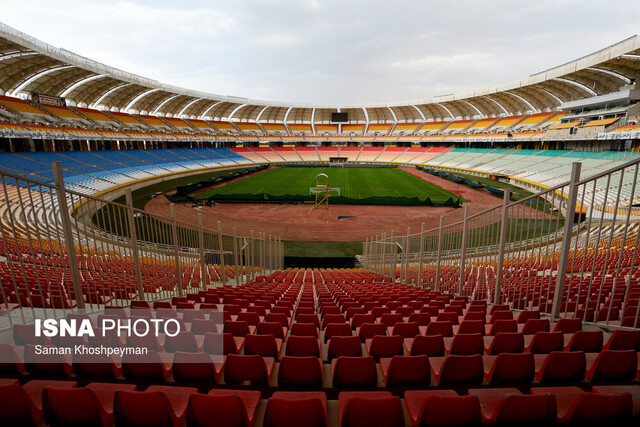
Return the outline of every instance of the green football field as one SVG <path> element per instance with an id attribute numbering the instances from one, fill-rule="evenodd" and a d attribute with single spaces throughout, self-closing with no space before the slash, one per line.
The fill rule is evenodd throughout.
<path id="1" fill-rule="evenodd" d="M 272 168 L 264 172 L 200 193 L 195 197 L 202 198 L 208 198 L 219 195 L 244 194 L 267 194 L 276 196 L 291 195 L 309 196 L 309 187 L 315 186 L 315 178 L 318 174 L 323 173 L 329 175 L 329 183 L 332 188 L 339 187 L 342 196 L 354 199 L 366 199 L 372 197 L 400 197 L 424 199 L 429 196 L 434 203 L 442 203 L 451 197 L 457 199 L 456 195 L 399 169 L 385 168 Z"/>

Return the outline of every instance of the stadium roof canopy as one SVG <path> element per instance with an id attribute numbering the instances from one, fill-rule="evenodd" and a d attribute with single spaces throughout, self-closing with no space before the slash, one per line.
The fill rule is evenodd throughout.
<path id="1" fill-rule="evenodd" d="M 415 122 L 502 116 L 556 110 L 562 103 L 617 91 L 623 86 L 640 80 L 640 36 L 634 36 L 582 58 L 530 76 L 517 82 L 478 90 L 472 93 L 440 96 L 429 99 L 392 103 L 328 105 L 264 101 L 212 94 L 164 84 L 155 80 L 128 73 L 50 45 L 0 23 L 0 92 L 12 96 L 23 96 L 35 93 L 63 97 L 72 105 L 111 110 L 179 117 L 240 121 L 281 122 L 329 122 L 332 112 L 348 112 L 350 121 L 366 123 L 385 122 Z"/>

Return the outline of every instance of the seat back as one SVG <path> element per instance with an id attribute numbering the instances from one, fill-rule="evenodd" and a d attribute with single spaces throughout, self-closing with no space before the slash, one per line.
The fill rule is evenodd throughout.
<path id="1" fill-rule="evenodd" d="M 481 415 L 481 410 L 479 400 L 477 396 L 470 395 L 460 396 L 450 396 L 444 395 L 440 396 L 434 395 L 427 398 L 424 403 L 419 417 L 421 426 L 470 425 L 480 425 Z"/>
<path id="2" fill-rule="evenodd" d="M 324 339 L 327 343 L 332 337 L 339 336 L 352 336 L 352 331 L 351 326 L 347 323 L 331 323 L 326 326 L 324 333 Z"/>
<path id="3" fill-rule="evenodd" d="M 393 335 L 398 335 L 404 338 L 413 338 L 420 334 L 419 326 L 417 322 L 403 322 L 399 323 L 396 323 L 393 328 Z"/>
<path id="4" fill-rule="evenodd" d="M 427 325 L 426 335 L 440 335 L 444 337 L 453 337 L 453 332 L 452 323 L 447 320 L 445 321 L 436 321 L 430 322 L 428 326 Z"/>
<path id="5" fill-rule="evenodd" d="M 9 384 L 5 385 L 0 385 L 0 422 L 9 425 L 32 425 L 42 423 L 42 415 L 33 417 L 30 408 L 32 404 L 31 399 L 25 390 L 19 384 Z"/>
<path id="6" fill-rule="evenodd" d="M 116 425 L 138 425 L 173 426 L 175 417 L 169 401 L 166 395 L 159 391 L 148 392 L 132 391 L 117 391 L 115 395 L 114 406 L 114 419 Z"/>
<path id="7" fill-rule="evenodd" d="M 582 330 L 582 319 L 570 319 L 560 318 L 554 328 L 554 332 L 570 333 L 574 333 L 577 331 Z"/>
<path id="8" fill-rule="evenodd" d="M 640 351 L 640 330 L 623 330 L 615 330 L 609 339 L 604 349 L 607 350 L 633 350 Z"/>
<path id="9" fill-rule="evenodd" d="M 500 332 L 494 338 L 490 346 L 489 351 L 489 355 L 496 355 L 502 353 L 522 353 L 524 350 L 524 338 L 523 334 L 515 332 L 514 333 Z"/>
<path id="10" fill-rule="evenodd" d="M 458 333 L 453 339 L 450 351 L 451 354 L 459 355 L 484 354 L 484 345 L 483 334 L 477 333 Z"/>
<path id="11" fill-rule="evenodd" d="M 440 375 L 439 385 L 468 384 L 480 384 L 483 380 L 484 373 L 483 366 L 482 356 L 478 354 L 472 355 L 450 355 L 445 358 Z"/>
<path id="12" fill-rule="evenodd" d="M 375 386 L 377 383 L 377 368 L 375 359 L 371 356 L 355 357 L 340 356 L 334 361 L 333 378 L 333 387 L 358 385 L 361 386 Z"/>
<path id="13" fill-rule="evenodd" d="M 528 425 L 555 425 L 557 417 L 557 407 L 555 397 L 551 394 L 522 395 L 516 394 L 507 394 L 498 405 L 489 424 L 500 424 L 515 425 L 525 423 Z"/>
<path id="14" fill-rule="evenodd" d="M 575 424 L 584 423 L 589 423 L 592 425 L 598 421 L 605 422 L 610 425 L 616 421 L 626 421 L 631 418 L 632 410 L 632 399 L 630 393 L 613 393 L 609 394 L 591 393 L 586 392 L 581 394 L 573 401 L 566 414 L 566 420 Z"/>
<path id="15" fill-rule="evenodd" d="M 602 350 L 603 342 L 603 330 L 587 331 L 580 330 L 575 332 L 566 348 L 569 351 L 599 352 Z"/>
<path id="16" fill-rule="evenodd" d="M 414 356 L 407 356 L 397 355 L 392 358 L 389 367 L 386 384 L 388 385 L 410 385 L 417 384 L 428 385 L 431 379 L 430 366 L 428 356 L 424 355 Z"/>
<path id="17" fill-rule="evenodd" d="M 634 350 L 604 350 L 600 352 L 588 373 L 588 378 L 592 381 L 631 381 L 636 377 L 637 371 L 637 352 Z"/>
<path id="18" fill-rule="evenodd" d="M 305 386 L 322 387 L 322 360 L 314 356 L 304 357 L 284 356 L 280 362 L 278 373 L 278 386 Z"/>
<path id="19" fill-rule="evenodd" d="M 403 322 L 403 316 L 400 314 L 384 313 L 380 318 L 380 323 L 384 324 L 387 327 L 393 327 L 396 323 Z"/>
<path id="20" fill-rule="evenodd" d="M 363 343 L 367 339 L 372 338 L 377 335 L 386 335 L 386 325 L 379 323 L 365 323 L 360 326 L 359 332 L 358 330 L 358 335 Z"/>
<path id="21" fill-rule="evenodd" d="M 493 336 L 501 332 L 518 332 L 518 325 L 516 320 L 510 319 L 498 319 L 492 322 L 491 321 L 492 325 L 489 334 L 489 335 Z M 495 315 L 501 313 L 511 313 L 509 312 L 499 311 L 493 314 Z"/>
<path id="22" fill-rule="evenodd" d="M 261 322 L 257 324 L 256 335 L 272 335 L 276 338 L 280 339 L 284 339 L 284 332 L 282 324 L 278 322 Z"/>
<path id="23" fill-rule="evenodd" d="M 244 321 L 224 321 L 224 333 L 230 333 L 234 336 L 239 337 L 245 337 L 250 334 L 249 324 Z"/>
<path id="24" fill-rule="evenodd" d="M 69 424 L 92 425 L 100 424 L 104 421 L 101 416 L 101 404 L 94 392 L 86 388 L 64 388 L 46 387 L 43 392 L 43 397 L 42 404 L 44 419 L 47 424 L 58 425 Z"/>
<path id="25" fill-rule="evenodd" d="M 431 316 L 427 313 L 411 313 L 409 316 L 408 321 L 410 322 L 414 322 L 418 323 L 419 326 L 426 326 L 430 323 L 431 319 Z"/>
<path id="26" fill-rule="evenodd" d="M 225 383 L 230 384 L 236 384 L 245 381 L 249 381 L 253 384 L 259 384 L 264 385 L 268 384 L 268 376 L 266 364 L 262 356 L 256 355 L 243 355 L 229 354 L 226 359 L 224 367 L 224 371 Z"/>
<path id="27" fill-rule="evenodd" d="M 490 384 L 525 383 L 529 383 L 534 379 L 535 366 L 534 355 L 531 353 L 501 353 L 496 358 L 491 368 L 487 379 Z"/>
<path id="28" fill-rule="evenodd" d="M 343 356 L 358 357 L 362 357 L 362 347 L 360 339 L 356 336 L 349 335 L 351 336 L 335 336 L 330 339 L 327 346 L 327 357 L 329 361 L 337 357 Z"/>
<path id="29" fill-rule="evenodd" d="M 252 334 L 245 337 L 244 354 L 249 355 L 258 355 L 277 358 L 279 357 L 278 344 L 277 346 L 276 338 L 272 335 L 254 335 Z"/>
<path id="30" fill-rule="evenodd" d="M 309 356 L 320 357 L 320 349 L 319 342 L 316 338 L 308 336 L 290 336 L 287 341 L 286 346 L 286 355 L 291 356 L 296 356 L 300 357 Z"/>
<path id="31" fill-rule="evenodd" d="M 521 332 L 525 335 L 532 335 L 538 332 L 550 332 L 550 324 L 549 319 L 540 319 L 533 318 L 531 319 L 527 319 Z"/>
<path id="32" fill-rule="evenodd" d="M 193 333 L 189 331 L 180 331 L 176 336 L 166 335 L 165 340 L 165 351 L 171 353 L 179 351 L 186 352 L 198 352 L 198 345 L 196 341 L 195 337 Z"/>
<path id="33" fill-rule="evenodd" d="M 440 357 L 444 356 L 445 350 L 443 337 L 440 335 L 426 335 L 428 336 L 419 335 L 414 338 L 410 353 L 411 356 L 420 355 L 426 355 L 430 357 Z"/>
<path id="34" fill-rule="evenodd" d="M 396 396 L 388 397 L 352 397 L 347 404 L 341 417 L 341 427 L 347 427 L 371 426 L 390 427 L 404 427 L 404 412 L 400 398 Z"/>
<path id="35" fill-rule="evenodd" d="M 377 359 L 384 357 L 391 357 L 395 355 L 403 355 L 403 338 L 398 335 L 387 336 L 377 335 L 371 339 L 369 354 Z"/>
<path id="36" fill-rule="evenodd" d="M 216 382 L 216 377 L 213 363 L 210 355 L 206 353 L 179 352 L 174 353 L 172 372 L 175 380 L 198 381 Z"/>
<path id="37" fill-rule="evenodd" d="M 263 427 L 287 427 L 291 426 L 310 427 L 325 427 L 327 424 L 327 417 L 326 410 L 320 399 L 312 398 L 287 399 L 273 396 L 269 399 L 265 411 Z"/>
<path id="38" fill-rule="evenodd" d="M 353 315 L 353 316 L 351 320 L 351 327 L 354 329 L 358 327 L 361 327 L 362 324 L 367 323 L 375 323 L 375 318 L 373 314 L 366 313 L 360 313 Z"/>
<path id="39" fill-rule="evenodd" d="M 258 313 L 254 312 L 240 312 L 237 316 L 237 321 L 243 321 L 247 323 L 248 325 L 257 326 L 260 321 L 260 317 Z"/>
<path id="40" fill-rule="evenodd" d="M 586 370 L 586 360 L 585 353 L 581 351 L 570 352 L 562 351 L 552 351 L 546 358 L 540 371 L 536 375 L 539 381 L 545 383 L 550 382 L 581 381 L 585 378 Z"/>
<path id="41" fill-rule="evenodd" d="M 553 351 L 562 351 L 564 346 L 564 338 L 562 332 L 541 332 L 543 331 L 535 333 L 528 347 L 527 351 L 528 351 L 534 354 L 547 354 Z"/>
<path id="42" fill-rule="evenodd" d="M 313 337 L 318 338 L 318 329 L 315 324 L 311 323 L 300 323 L 296 322 L 291 326 L 291 330 L 290 335 L 305 336 L 309 336 Z"/>

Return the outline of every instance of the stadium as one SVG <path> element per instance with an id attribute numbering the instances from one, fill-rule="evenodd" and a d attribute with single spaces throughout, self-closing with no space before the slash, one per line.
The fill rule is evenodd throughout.
<path id="1" fill-rule="evenodd" d="M 0 424 L 7 425 L 350 426 L 539 425 L 637 425 L 640 420 L 640 92 L 640 36 L 633 36 L 574 60 L 567 49 L 565 63 L 511 83 L 407 102 L 329 104 L 273 101 L 219 95 L 163 83 L 69 52 L 0 22 L 0 292 Z"/>

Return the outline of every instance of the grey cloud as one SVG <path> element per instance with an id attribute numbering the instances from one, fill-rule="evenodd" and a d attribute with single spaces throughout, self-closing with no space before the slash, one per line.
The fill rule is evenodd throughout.
<path id="1" fill-rule="evenodd" d="M 458 0 L 444 4 L 440 1 L 328 0 L 324 1 L 290 0 L 182 1 L 70 1 L 24 0 L 20 2 L 4 2 L 2 20 L 18 29 L 50 43 L 119 68 L 169 83 L 219 94 L 283 101 L 331 103 L 397 101 L 427 97 L 452 92 L 457 93 L 516 80 L 589 53 L 637 33 L 639 14 L 635 0 L 617 0 L 613 6 L 594 0 L 539 0 L 534 2 Z"/>

